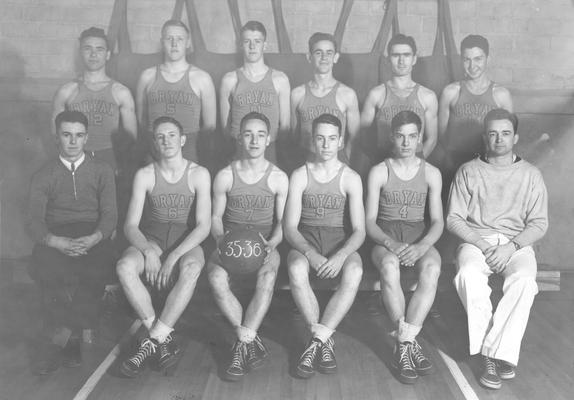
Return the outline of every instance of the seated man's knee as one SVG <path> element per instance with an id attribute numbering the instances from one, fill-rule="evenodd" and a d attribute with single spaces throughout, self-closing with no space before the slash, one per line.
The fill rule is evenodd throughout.
<path id="1" fill-rule="evenodd" d="M 308 283 L 309 279 L 309 269 L 310 267 L 305 256 L 295 257 L 290 254 L 288 261 L 288 272 L 289 276 L 290 284 L 294 286 L 300 286 Z"/>
<path id="2" fill-rule="evenodd" d="M 196 282 L 200 275 L 204 264 L 203 261 L 193 257 L 185 257 L 180 260 L 179 273 L 179 279 L 188 282 Z"/>
<path id="3" fill-rule="evenodd" d="M 359 285 L 363 275 L 363 268 L 361 260 L 359 256 L 355 253 L 354 255 L 347 258 L 343 267 L 342 283 L 348 283 L 354 285 Z"/>
<path id="4" fill-rule="evenodd" d="M 136 262 L 130 257 L 124 256 L 117 262 L 116 267 L 116 272 L 120 282 L 124 282 L 132 280 L 138 277 L 138 273 L 136 272 L 137 268 Z"/>
<path id="5" fill-rule="evenodd" d="M 273 291 L 277 276 L 277 268 L 267 268 L 259 271 L 257 281 L 257 289 L 264 290 Z"/>
<path id="6" fill-rule="evenodd" d="M 419 281 L 422 283 L 436 285 L 438 282 L 441 272 L 441 268 L 440 261 L 433 259 L 426 259 L 421 262 L 419 277 Z"/>

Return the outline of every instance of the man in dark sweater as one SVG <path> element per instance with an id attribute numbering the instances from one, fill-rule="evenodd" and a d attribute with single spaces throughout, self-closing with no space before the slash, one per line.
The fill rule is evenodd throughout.
<path id="1" fill-rule="evenodd" d="M 117 223 L 116 195 L 113 169 L 107 164 L 85 156 L 84 147 L 88 138 L 87 129 L 88 121 L 85 115 L 77 111 L 63 111 L 56 116 L 55 121 L 59 157 L 47 163 L 33 177 L 30 189 L 29 224 L 31 234 L 36 243 L 30 265 L 30 274 L 40 287 L 42 293 L 45 341 L 33 365 L 34 372 L 41 375 L 52 373 L 62 365 L 73 367 L 81 364 L 80 335 L 83 329 L 92 329 L 98 322 L 98 300 L 102 297 L 107 276 L 113 272 L 114 253 L 109 239 Z"/>

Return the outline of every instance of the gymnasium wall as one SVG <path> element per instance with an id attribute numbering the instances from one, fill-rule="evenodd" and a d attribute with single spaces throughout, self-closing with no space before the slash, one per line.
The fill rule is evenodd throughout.
<path id="1" fill-rule="evenodd" d="M 449 0 L 456 43 L 469 33 L 485 34 L 491 44 L 490 72 L 495 80 L 511 89 L 521 121 L 521 152 L 542 169 L 550 192 L 551 231 L 537 246 L 540 262 L 552 267 L 573 268 L 574 248 L 570 243 L 569 231 L 574 222 L 574 209 L 570 200 L 574 192 L 574 164 L 570 160 L 570 149 L 574 149 L 574 0 Z M 75 76 L 78 70 L 77 37 L 82 30 L 92 25 L 107 28 L 114 0 L 0 0 L 0 198 L 2 203 L 0 219 L 1 257 L 15 258 L 29 254 L 32 245 L 23 226 L 28 184 L 31 175 L 55 150 L 49 135 L 51 97 L 58 86 Z M 294 52 L 305 52 L 308 36 L 315 31 L 334 31 L 343 0 L 282 0 L 283 11 Z M 128 19 L 134 52 L 154 52 L 158 50 L 161 23 L 169 18 L 175 0 L 129 0 Z M 384 12 L 384 0 L 355 0 L 341 46 L 345 53 L 364 53 L 370 51 Z M 234 34 L 226 0 L 195 0 L 207 49 L 213 52 L 230 53 L 234 51 Z M 436 0 L 398 0 L 400 30 L 415 37 L 421 55 L 430 55 L 436 28 Z M 269 28 L 268 52 L 278 52 L 270 0 L 239 0 L 241 20 L 259 19 Z"/>

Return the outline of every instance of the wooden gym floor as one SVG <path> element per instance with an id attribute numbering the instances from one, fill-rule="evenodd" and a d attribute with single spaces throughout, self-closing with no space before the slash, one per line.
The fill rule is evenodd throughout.
<path id="1" fill-rule="evenodd" d="M 164 399 L 168 400 L 225 399 L 265 400 L 270 399 L 414 399 L 418 400 L 479 399 L 548 399 L 574 399 L 574 285 L 569 273 L 563 275 L 561 292 L 541 292 L 536 298 L 522 347 L 521 357 L 515 380 L 504 382 L 501 391 L 484 390 L 477 382 L 480 366 L 479 359 L 468 357 L 465 313 L 453 290 L 440 292 L 435 303 L 436 314 L 428 317 L 419 341 L 436 366 L 434 374 L 420 378 L 416 385 L 402 385 L 393 375 L 391 363 L 392 342 L 388 335 L 391 325 L 374 292 L 360 291 L 353 307 L 334 336 L 339 373 L 328 376 L 318 374 L 310 380 L 297 379 L 292 371 L 305 339 L 303 322 L 295 312 L 289 291 L 278 290 L 259 334 L 272 352 L 266 367 L 248 374 L 241 382 L 231 383 L 221 379 L 232 338 L 230 330 L 213 302 L 208 287 L 201 285 L 177 327 L 176 338 L 182 350 L 178 364 L 168 376 L 149 368 L 136 379 L 118 378 L 116 355 L 120 353 L 120 359 L 132 341 L 130 334 L 138 326 L 128 308 L 120 306 L 102 320 L 95 343 L 83 345 L 83 365 L 75 369 L 61 369 L 49 377 L 34 377 L 29 370 L 39 319 L 39 303 L 36 288 L 30 283 L 3 283 L 0 294 L 0 400 L 41 400 L 88 399 L 99 400 Z M 320 297 L 323 302 L 330 292 L 321 292 Z"/>

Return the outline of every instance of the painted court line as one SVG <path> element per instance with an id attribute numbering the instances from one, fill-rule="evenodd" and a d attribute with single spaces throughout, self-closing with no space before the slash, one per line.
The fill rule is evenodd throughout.
<path id="1" fill-rule="evenodd" d="M 479 398 L 465 377 L 455 360 L 442 351 L 437 347 L 436 349 L 439 354 L 445 363 L 450 372 L 460 389 L 464 396 L 466 400 L 480 400 Z"/>
<path id="2" fill-rule="evenodd" d="M 80 390 L 78 392 L 74 398 L 74 400 L 86 400 L 99 381 L 120 354 L 120 344 L 126 341 L 137 332 L 142 322 L 138 319 L 133 322 L 131 326 L 121 339 L 119 343 L 115 345 L 107 356 L 103 361 L 87 380 Z"/>

